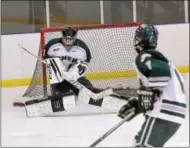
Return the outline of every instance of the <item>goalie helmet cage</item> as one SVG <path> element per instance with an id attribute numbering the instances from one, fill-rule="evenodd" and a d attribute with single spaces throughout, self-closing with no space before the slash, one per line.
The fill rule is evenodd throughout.
<path id="1" fill-rule="evenodd" d="M 110 87 L 118 90 L 118 93 L 123 93 L 130 92 L 127 90 L 138 88 L 138 81 L 136 75 L 135 68 L 133 64 L 136 53 L 133 47 L 133 41 L 135 29 L 142 23 L 138 22 L 136 23 L 129 23 L 114 25 L 102 25 L 82 26 L 78 26 L 72 27 L 78 30 L 77 37 L 86 43 L 90 50 L 92 55 L 92 59 L 90 64 L 89 69 L 86 75 L 95 87 L 101 88 L 105 88 Z M 24 98 L 29 98 L 30 100 L 33 98 L 40 98 L 45 96 L 52 95 L 51 89 L 48 83 L 48 72 L 44 63 L 37 61 L 36 65 L 31 82 L 23 95 Z M 41 37 L 40 48 L 38 56 L 41 59 L 43 59 L 44 52 L 44 48 L 48 41 L 52 39 L 61 37 L 61 31 L 65 28 L 59 27 L 54 27 L 50 28 L 43 28 L 41 31 Z"/>

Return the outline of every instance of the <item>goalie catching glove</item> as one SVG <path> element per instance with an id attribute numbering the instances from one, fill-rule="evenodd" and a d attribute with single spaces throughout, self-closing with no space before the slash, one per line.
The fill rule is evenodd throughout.
<path id="1" fill-rule="evenodd" d="M 155 101 L 156 102 L 158 95 L 159 97 L 160 92 L 156 90 L 152 89 L 140 88 L 142 89 L 137 90 L 138 98 L 133 98 L 129 99 L 127 103 L 123 106 L 121 108 L 118 113 L 118 116 L 122 118 L 123 118 L 129 114 L 134 107 L 135 109 L 135 115 L 131 117 L 128 121 L 135 117 L 137 115 L 141 113 L 146 113 L 148 111 L 153 110 L 154 106 Z"/>
<path id="2" fill-rule="evenodd" d="M 68 72 L 65 73 L 66 80 L 73 81 L 77 81 L 78 79 L 79 78 L 83 76 L 84 76 L 85 73 L 88 68 L 88 63 L 80 61 L 79 61 L 69 69 Z"/>

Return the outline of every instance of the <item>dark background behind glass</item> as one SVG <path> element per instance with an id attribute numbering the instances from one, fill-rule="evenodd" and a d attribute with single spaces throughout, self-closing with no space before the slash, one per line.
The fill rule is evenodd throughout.
<path id="1" fill-rule="evenodd" d="M 22 1 L 2 1 L 1 4 L 1 16 L 2 34 L 6 34 L 23 33 L 28 33 L 39 32 L 41 27 L 45 27 L 45 2 L 43 1 L 37 1 L 26 0 Z"/>
<path id="2" fill-rule="evenodd" d="M 129 22 L 133 22 L 133 8 L 132 1 L 104 1 L 104 23 L 109 24 L 115 24 Z"/>
<path id="3" fill-rule="evenodd" d="M 149 1 L 145 0 L 147 1 L 137 1 L 137 20 L 141 22 L 143 22 L 155 24 L 168 24 L 183 23 L 185 22 L 184 7 L 184 1 L 180 0 L 176 1 L 171 1 L 167 0 L 163 1 Z"/>
<path id="4" fill-rule="evenodd" d="M 51 27 L 69 25 L 83 25 L 100 24 L 100 2 L 98 1 L 59 1 L 53 0 L 49 2 L 50 10 L 50 21 Z"/>
<path id="5" fill-rule="evenodd" d="M 1 10 L 2 34 L 32 33 L 39 32 L 41 28 L 46 26 L 45 0 L 38 1 L 36 0 L 10 1 L 3 0 L 1 3 Z M 58 27 L 68 25 L 91 25 L 100 24 L 100 1 L 63 1 L 49 0 L 50 12 L 50 27 Z M 146 1 L 137 1 L 137 21 L 156 24 L 170 24 L 183 23 L 185 22 L 184 7 L 184 0 L 178 0 L 172 1 L 168 0 L 158 1 Z M 104 24 L 115 24 L 129 22 L 133 22 L 133 5 L 132 1 L 104 1 Z"/>

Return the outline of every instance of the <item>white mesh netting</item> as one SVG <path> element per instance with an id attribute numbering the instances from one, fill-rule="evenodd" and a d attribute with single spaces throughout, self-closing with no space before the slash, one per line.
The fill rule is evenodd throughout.
<path id="1" fill-rule="evenodd" d="M 133 41 L 135 29 L 137 28 L 137 25 L 129 26 L 125 26 L 115 27 L 105 27 L 92 28 L 94 27 L 88 28 L 81 28 L 78 32 L 77 38 L 81 39 L 86 43 L 90 50 L 92 55 L 92 59 L 87 74 L 87 78 L 92 82 L 95 87 L 101 88 L 105 88 L 109 87 L 125 91 L 129 89 L 134 89 L 138 87 L 138 81 L 136 77 L 135 68 L 133 63 L 136 55 L 136 53 L 133 47 Z M 29 86 L 23 96 L 24 97 L 39 97 L 45 95 L 51 95 L 51 91 L 50 87 L 48 83 L 43 81 L 42 64 L 40 61 L 37 61 L 32 80 Z M 44 40 L 45 44 L 52 39 L 61 37 L 61 33 L 60 29 L 55 29 L 54 31 L 46 29 L 47 31 L 44 32 Z M 43 53 L 39 49 L 39 58 L 42 58 L 41 54 Z M 43 84 L 47 84 L 47 90 Z M 46 73 L 46 74 L 48 78 L 48 73 Z"/>

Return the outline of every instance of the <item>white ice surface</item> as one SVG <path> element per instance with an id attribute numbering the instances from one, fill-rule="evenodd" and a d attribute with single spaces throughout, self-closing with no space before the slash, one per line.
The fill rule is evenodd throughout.
<path id="1" fill-rule="evenodd" d="M 6 88 L 2 89 L 2 102 L 1 100 L 2 109 L 1 142 L 1 147 L 66 147 L 70 146 L 81 147 L 87 147 L 109 129 L 121 120 L 115 114 L 101 115 L 86 116 L 68 117 L 55 117 L 33 118 L 28 118 L 26 117 L 24 108 L 18 108 L 12 107 L 12 103 L 15 98 L 23 94 L 23 87 L 17 88 Z M 140 115 L 134 119 L 130 122 L 123 125 L 97 146 L 114 147 L 130 147 L 133 143 L 133 138 L 140 128 L 144 118 Z M 184 123 L 176 134 L 165 146 L 176 147 L 189 147 L 189 114 Z M 189 77 L 187 74 L 185 78 L 187 97 L 189 100 Z"/>

